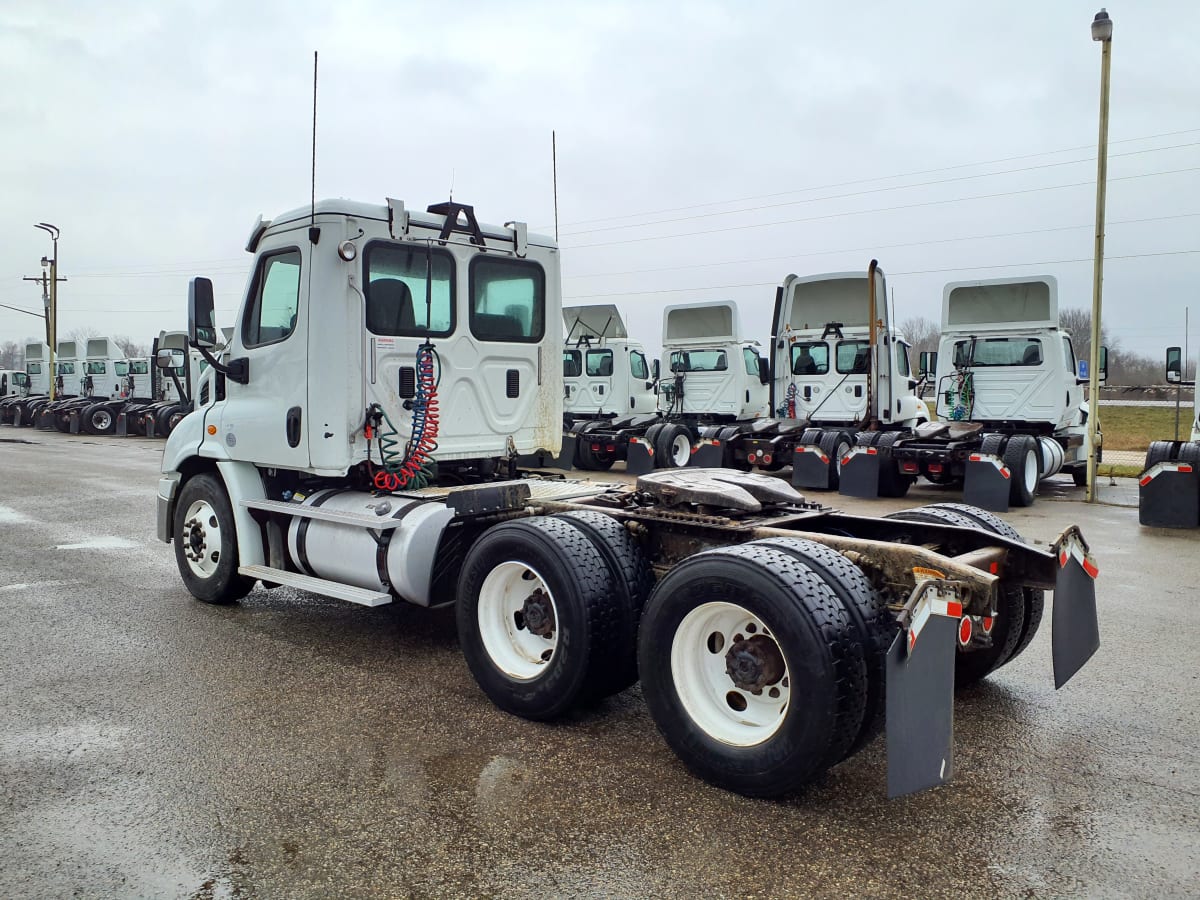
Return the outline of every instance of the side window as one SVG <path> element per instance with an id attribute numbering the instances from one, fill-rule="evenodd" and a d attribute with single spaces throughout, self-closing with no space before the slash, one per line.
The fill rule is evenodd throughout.
<path id="1" fill-rule="evenodd" d="M 649 379 L 649 372 L 645 356 L 642 352 L 634 350 L 629 353 L 630 368 L 632 377 L 638 380 L 645 380 Z"/>
<path id="2" fill-rule="evenodd" d="M 829 347 L 823 340 L 818 342 L 797 342 L 791 346 L 792 372 L 796 375 L 824 375 L 829 373 Z"/>
<path id="3" fill-rule="evenodd" d="M 27 369 L 28 373 L 32 375 L 40 375 L 42 372 L 42 367 L 40 363 L 27 363 Z"/>
<path id="4" fill-rule="evenodd" d="M 1077 371 L 1076 366 L 1076 362 L 1070 337 L 1064 336 L 1063 339 L 1064 364 L 1066 371 L 1073 374 Z"/>
<path id="5" fill-rule="evenodd" d="M 118 376 L 126 376 L 129 372 L 130 364 L 127 362 L 119 361 L 114 363 L 115 373 Z"/>
<path id="6" fill-rule="evenodd" d="M 868 341 L 842 341 L 837 344 L 836 359 L 836 368 L 838 373 L 845 374 L 866 374 L 869 367 L 869 360 L 870 346 Z"/>
<path id="7" fill-rule="evenodd" d="M 581 375 L 582 371 L 582 356 L 579 350 L 563 350 L 563 373 L 564 377 L 577 377 Z"/>
<path id="8" fill-rule="evenodd" d="M 590 377 L 611 377 L 613 373 L 613 354 L 611 350 L 602 349 L 600 350 L 588 350 L 586 354 L 586 374 Z"/>
<path id="9" fill-rule="evenodd" d="M 670 354 L 671 371 L 678 372 L 726 371 L 728 367 L 727 358 L 725 351 L 713 350 L 696 350 L 692 351 L 675 351 Z"/>
<path id="10" fill-rule="evenodd" d="M 906 378 L 910 376 L 911 372 L 909 354 L 910 346 L 903 342 L 895 342 L 895 351 L 897 374 L 899 377 Z"/>
<path id="11" fill-rule="evenodd" d="M 251 288 L 251 299 L 243 321 L 243 342 L 247 347 L 260 346 L 284 340 L 294 332 L 298 313 L 301 255 L 297 248 L 264 256 L 260 260 Z"/>
<path id="12" fill-rule="evenodd" d="M 101 361 L 90 361 L 85 363 L 85 373 L 89 375 L 102 375 L 106 373 L 106 364 Z"/>
<path id="13" fill-rule="evenodd" d="M 523 260 L 479 255 L 472 260 L 469 271 L 471 300 L 469 309 L 470 331 L 476 338 L 487 341 L 536 343 L 543 338 L 545 325 L 545 273 L 538 264 Z"/>
<path id="14" fill-rule="evenodd" d="M 455 265 L 453 256 L 444 250 L 433 250 L 430 254 L 424 245 L 371 242 L 364 252 L 366 324 L 369 331 L 378 335 L 401 336 L 450 335 L 454 328 Z"/>
<path id="15" fill-rule="evenodd" d="M 758 368 L 758 353 L 752 348 L 747 347 L 743 349 L 744 363 L 747 374 L 757 377 L 759 373 Z"/>

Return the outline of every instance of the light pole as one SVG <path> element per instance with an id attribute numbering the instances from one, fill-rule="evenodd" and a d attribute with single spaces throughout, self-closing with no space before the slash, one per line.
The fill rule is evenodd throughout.
<path id="1" fill-rule="evenodd" d="M 55 360 L 57 336 L 56 327 L 56 301 L 58 277 L 57 272 L 58 259 L 57 246 L 59 230 L 56 226 L 45 223 L 39 223 L 33 227 L 49 232 L 52 239 L 52 256 L 48 261 L 44 256 L 42 260 L 43 268 L 49 267 L 49 283 L 47 315 L 49 362 L 49 392 L 50 400 L 55 401 L 57 376 L 56 378 Z"/>
<path id="2" fill-rule="evenodd" d="M 1096 212 L 1089 376 L 1088 454 L 1086 499 L 1090 504 L 1097 499 L 1096 481 L 1098 424 L 1100 403 L 1099 396 L 1099 379 L 1106 181 L 1109 108 L 1109 85 L 1113 23 L 1103 7 L 1095 16 L 1091 26 L 1092 39 L 1102 43 L 1101 85 L 1096 192 Z"/>

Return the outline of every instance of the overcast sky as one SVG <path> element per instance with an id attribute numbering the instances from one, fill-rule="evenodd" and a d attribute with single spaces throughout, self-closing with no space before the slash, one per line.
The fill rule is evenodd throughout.
<path id="1" fill-rule="evenodd" d="M 740 304 L 744 333 L 766 340 L 775 285 L 787 275 L 864 269 L 874 254 L 887 272 L 900 320 L 917 315 L 937 319 L 946 281 L 1045 272 L 1059 278 L 1061 306 L 1090 306 L 1100 46 L 1089 38 L 1094 2 L 739 3 L 324 3 L 0 2 L 0 172 L 0 303 L 39 309 L 39 289 L 19 279 L 38 274 L 50 242 L 32 223 L 46 220 L 61 227 L 60 336 L 83 326 L 148 342 L 160 329 L 184 326 L 187 277 L 207 273 L 216 284 L 220 324 L 231 324 L 251 259 L 242 249 L 254 219 L 305 204 L 309 196 L 312 50 L 320 50 L 317 195 L 381 202 L 392 195 L 419 209 L 453 194 L 489 222 L 517 219 L 552 234 L 551 129 L 558 133 L 558 202 L 566 302 L 619 304 L 634 336 L 657 348 L 666 303 L 732 298 Z M 1154 355 L 1181 339 L 1185 304 L 1200 321 L 1200 3 L 1140 0 L 1109 5 L 1114 22 L 1105 325 L 1128 348 Z M 22 340 L 42 327 L 34 318 L 0 308 L 0 340 Z"/>

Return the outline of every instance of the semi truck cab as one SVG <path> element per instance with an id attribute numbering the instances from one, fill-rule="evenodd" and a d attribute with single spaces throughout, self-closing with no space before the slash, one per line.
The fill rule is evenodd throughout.
<path id="1" fill-rule="evenodd" d="M 659 409 L 667 415 L 701 416 L 714 420 L 740 421 L 764 417 L 769 413 L 769 369 L 767 360 L 760 356 L 758 342 L 741 339 L 737 304 L 728 300 L 669 306 L 665 308 L 662 343 L 667 372 L 660 384 Z"/>
<path id="2" fill-rule="evenodd" d="M 619 311 L 614 305 L 564 307 L 563 317 L 567 332 L 563 353 L 564 401 L 564 422 L 566 426 L 579 419 L 653 414 L 656 410 L 657 397 L 653 368 L 642 343 L 630 339 Z"/>

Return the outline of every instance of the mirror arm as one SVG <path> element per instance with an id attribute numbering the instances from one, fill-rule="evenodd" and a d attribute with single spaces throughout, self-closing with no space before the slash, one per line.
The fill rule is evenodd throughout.
<path id="1" fill-rule="evenodd" d="M 249 384 L 249 361 L 246 357 L 231 360 L 227 365 L 220 362 L 211 354 L 207 348 L 195 342 L 189 342 L 191 346 L 198 350 L 205 360 L 218 372 L 225 375 L 238 384 Z"/>

